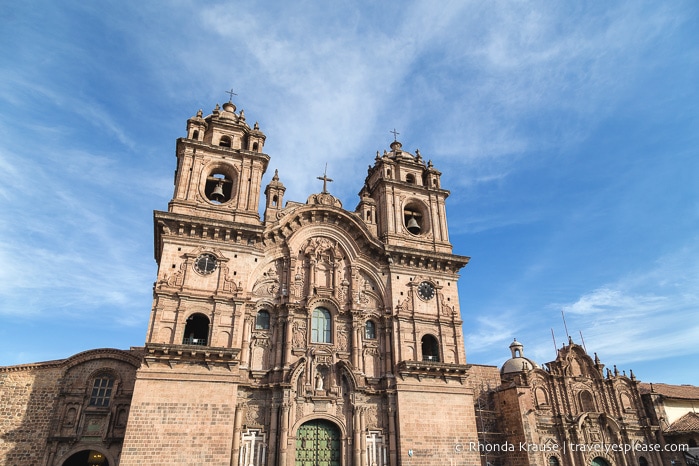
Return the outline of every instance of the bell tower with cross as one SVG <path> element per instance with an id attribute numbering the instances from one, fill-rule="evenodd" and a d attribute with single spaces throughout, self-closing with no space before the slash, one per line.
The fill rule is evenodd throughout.
<path id="1" fill-rule="evenodd" d="M 210 114 L 205 117 L 201 110 L 187 121 L 187 137 L 178 139 L 176 152 L 178 160 L 175 176 L 175 191 L 168 210 L 173 213 L 191 215 L 203 215 L 207 218 L 239 222 L 247 224 L 261 225 L 258 211 L 262 177 L 268 165 L 269 156 L 262 152 L 266 137 L 260 130 L 257 122 L 251 127 L 246 120 L 244 110 L 238 111 L 231 99 L 236 94 L 231 90 L 226 92 L 231 98 L 221 106 L 217 104 Z"/>
<path id="2" fill-rule="evenodd" d="M 384 150 L 383 155 L 377 151 L 373 166 L 369 166 L 368 174 L 364 186 L 359 194 L 361 199 L 358 209 L 362 211 L 362 217 L 369 228 L 376 228 L 377 235 L 381 241 L 390 245 L 404 246 L 443 253 L 452 253 L 452 247 L 448 236 L 445 201 L 450 192 L 442 189 L 440 180 L 441 174 L 433 165 L 431 160 L 424 160 L 418 148 L 414 154 L 404 150 L 397 137 L 400 133 L 395 130 L 389 132 L 394 135 L 388 151 Z M 371 215 L 374 205 L 376 210 L 375 217 Z"/>

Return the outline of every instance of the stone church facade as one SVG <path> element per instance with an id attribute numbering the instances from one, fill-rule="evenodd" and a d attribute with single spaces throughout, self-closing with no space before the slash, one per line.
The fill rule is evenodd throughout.
<path id="1" fill-rule="evenodd" d="M 457 285 L 459 274 L 470 258 L 454 254 L 449 239 L 445 201 L 450 193 L 441 186 L 441 173 L 418 152 L 410 153 L 396 139 L 370 166 L 355 210 L 347 210 L 328 190 L 329 177 L 322 175 L 322 190 L 302 202 L 284 202 L 285 187 L 277 173 L 263 189 L 262 179 L 271 159 L 264 151 L 266 135 L 229 101 L 205 117 L 201 111 L 187 121 L 187 136 L 177 140 L 174 193 L 167 210 L 154 213 L 155 254 L 158 270 L 145 346 L 128 350 L 92 350 L 61 361 L 0 368 L 0 464 L 8 465 L 77 466 L 88 465 L 176 465 L 313 466 L 464 465 L 619 466 L 663 464 L 659 456 L 615 456 L 490 453 L 480 446 L 520 442 L 563 442 L 599 433 L 600 439 L 651 441 L 635 379 L 618 374 L 602 378 L 602 366 L 571 341 L 544 370 L 524 357 L 519 346 L 502 368 L 466 363 Z"/>
<path id="2" fill-rule="evenodd" d="M 518 466 L 536 465 L 561 466 L 587 465 L 594 466 L 642 466 L 668 464 L 652 446 L 656 444 L 655 433 L 658 429 L 649 422 L 634 374 L 620 373 L 615 365 L 613 371 L 605 368 L 596 354 L 590 358 L 583 346 L 575 344 L 569 336 L 569 342 L 558 350 L 556 359 L 541 366 L 524 356 L 524 346 L 515 340 L 510 346 L 512 357 L 504 363 L 501 369 L 502 385 L 490 394 L 493 405 L 498 412 L 500 424 L 491 437 L 492 442 L 528 446 L 502 452 L 494 451 L 491 457 L 496 463 Z"/>
<path id="3" fill-rule="evenodd" d="M 345 465 L 432 464 L 449 459 L 454 443 L 476 440 L 474 405 L 465 356 L 457 288 L 458 274 L 469 258 L 453 254 L 447 228 L 445 202 L 449 192 L 441 187 L 440 172 L 418 154 L 407 153 L 396 140 L 371 166 L 355 210 L 349 212 L 326 188 L 330 180 L 324 174 L 322 191 L 309 197 L 305 203 L 283 202 L 285 189 L 277 173 L 263 191 L 261 181 L 271 158 L 263 152 L 266 136 L 229 102 L 204 118 L 201 111 L 187 122 L 187 137 L 178 140 L 174 195 L 166 212 L 155 212 L 155 255 L 159 268 L 143 361 L 137 375 L 120 464 L 124 466 L 145 464 Z M 477 451 L 468 458 L 469 465 L 481 463 Z M 260 198 L 265 202 L 262 222 L 258 214 Z"/>

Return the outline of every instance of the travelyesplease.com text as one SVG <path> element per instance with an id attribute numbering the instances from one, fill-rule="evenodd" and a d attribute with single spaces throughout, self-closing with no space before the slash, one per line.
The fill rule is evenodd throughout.
<path id="1" fill-rule="evenodd" d="M 689 446 L 686 444 L 668 444 L 664 445 L 658 444 L 632 443 L 628 444 L 624 443 L 612 443 L 584 444 L 564 442 L 562 446 L 553 442 L 542 443 L 544 444 L 522 442 L 516 443 L 511 443 L 507 441 L 503 443 L 485 443 L 477 442 L 459 443 L 454 446 L 455 452 L 474 451 L 485 453 L 512 452 L 518 451 L 535 452 L 549 452 L 553 453 L 558 452 L 565 454 L 567 452 L 581 452 L 586 453 L 590 452 L 607 453 L 620 452 L 624 453 L 635 452 L 659 452 L 663 451 L 678 452 L 688 451 Z"/>

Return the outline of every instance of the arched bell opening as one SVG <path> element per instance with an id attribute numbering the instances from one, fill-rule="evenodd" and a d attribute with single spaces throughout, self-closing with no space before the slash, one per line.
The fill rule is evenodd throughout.
<path id="1" fill-rule="evenodd" d="M 408 232 L 414 235 L 423 235 L 427 233 L 429 229 L 427 210 L 425 206 L 422 203 L 415 201 L 406 204 L 403 210 L 404 225 Z"/>
<path id="2" fill-rule="evenodd" d="M 210 322 L 208 317 L 200 313 L 195 313 L 187 318 L 183 340 L 183 344 L 188 345 L 195 345 L 206 346 L 208 341 L 209 327 Z"/>
<path id="3" fill-rule="evenodd" d="M 209 201 L 215 204 L 222 204 L 227 202 L 232 198 L 235 178 L 233 169 L 224 166 L 213 168 L 206 177 L 204 184 L 204 195 Z"/>
<path id="4" fill-rule="evenodd" d="M 232 141 L 230 137 L 228 136 L 222 136 L 219 141 L 219 146 L 221 147 L 225 147 L 230 148 L 232 145 Z"/>
<path id="5" fill-rule="evenodd" d="M 440 362 L 439 348 L 439 344 L 437 339 L 432 335 L 423 335 L 421 342 L 422 358 L 423 361 L 434 362 Z"/>

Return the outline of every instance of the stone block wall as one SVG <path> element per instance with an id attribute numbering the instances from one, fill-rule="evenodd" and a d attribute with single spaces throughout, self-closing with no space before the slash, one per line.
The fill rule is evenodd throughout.
<path id="1" fill-rule="evenodd" d="M 479 453 L 468 448 L 469 444 L 477 442 L 477 430 L 473 396 L 467 388 L 454 381 L 447 384 L 440 380 L 429 383 L 423 379 L 423 383 L 400 384 L 397 391 L 399 428 L 399 455 L 401 464 L 416 466 L 442 464 L 481 465 Z M 411 449 L 413 453 L 412 457 L 408 456 Z"/>
<path id="2" fill-rule="evenodd" d="M 157 379 L 137 379 L 135 393 L 132 403 L 120 466 L 139 466 L 145 464 L 177 464 L 217 466 L 230 466 L 233 441 L 237 386 L 231 383 L 201 380 L 177 380 L 174 376 L 171 380 Z"/>
<path id="3" fill-rule="evenodd" d="M 55 406 L 55 401 L 59 392 L 58 380 L 61 374 L 61 370 L 58 364 L 42 364 L 7 367 L 0 368 L 0 464 L 7 466 L 21 466 L 42 464 Z"/>

